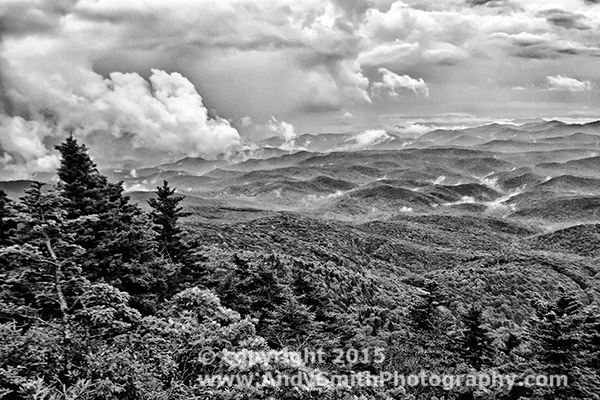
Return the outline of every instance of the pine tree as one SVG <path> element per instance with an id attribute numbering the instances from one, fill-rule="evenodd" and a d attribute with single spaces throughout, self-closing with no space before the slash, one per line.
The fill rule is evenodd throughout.
<path id="1" fill-rule="evenodd" d="M 148 203 L 152 209 L 151 216 L 155 226 L 155 230 L 158 235 L 157 239 L 159 244 L 159 248 L 170 258 L 175 261 L 180 261 L 185 254 L 187 249 L 182 239 L 182 231 L 178 224 L 178 219 L 190 215 L 189 213 L 183 212 L 179 204 L 184 200 L 184 196 L 175 195 L 176 189 L 169 187 L 168 183 L 165 179 L 162 186 L 157 187 L 156 198 L 149 199 Z"/>
<path id="2" fill-rule="evenodd" d="M 12 293 L 7 302 L 19 306 L 11 308 L 14 315 L 29 315 L 31 310 L 39 310 L 45 318 L 61 317 L 66 330 L 69 311 L 68 302 L 69 294 L 74 292 L 80 281 L 81 271 L 75 265 L 75 260 L 83 250 L 74 243 L 74 237 L 69 232 L 69 225 L 80 222 L 66 219 L 63 207 L 67 201 L 55 189 L 42 190 L 44 184 L 37 182 L 28 189 L 17 207 L 18 212 L 15 218 L 18 223 L 18 228 L 15 232 L 14 245 L 2 250 L 4 257 L 11 261 L 11 269 L 6 272 L 6 283 L 4 294 Z M 12 280 L 11 276 L 19 276 Z M 70 335 L 65 333 L 65 338 Z"/>
<path id="3" fill-rule="evenodd" d="M 92 281 L 103 280 L 132 295 L 132 303 L 144 309 L 152 309 L 152 303 L 156 303 L 168 293 L 165 276 L 170 268 L 167 262 L 159 256 L 155 242 L 150 219 L 139 207 L 130 203 L 128 196 L 123 195 L 122 183 L 109 183 L 106 177 L 99 173 L 95 164 L 88 155 L 86 145 L 80 145 L 73 137 L 69 137 L 63 143 L 56 147 L 61 153 L 61 164 L 58 170 L 60 181 L 58 185 L 62 195 L 69 201 L 64 205 L 69 219 L 88 217 L 87 223 L 77 225 L 72 233 L 77 237 L 77 243 L 87 251 L 81 260 L 84 275 Z M 155 300 L 149 301 L 148 295 Z"/>
<path id="4" fill-rule="evenodd" d="M 61 164 L 57 171 L 59 177 L 61 181 L 60 184 L 64 197 L 70 200 L 68 208 L 70 218 L 76 218 L 82 215 L 87 215 L 98 214 L 103 211 L 100 206 L 104 203 L 106 191 L 108 184 L 106 178 L 99 173 L 94 162 L 90 159 L 85 145 L 80 145 L 71 135 L 62 143 L 54 147 L 61 153 Z"/>
<path id="5" fill-rule="evenodd" d="M 10 200 L 4 190 L 0 190 L 0 246 L 9 244 L 12 236 L 16 227 L 16 224 L 14 220 L 14 206 L 12 200 Z"/>
<path id="6" fill-rule="evenodd" d="M 462 354 L 463 358 L 474 368 L 479 370 L 484 366 L 491 363 L 493 354 L 492 340 L 489 334 L 489 330 L 484 324 L 481 309 L 473 305 L 463 317 L 462 320 L 464 326 L 459 341 L 460 346 L 459 350 Z"/>
<path id="7" fill-rule="evenodd" d="M 567 295 L 563 295 L 547 310 L 543 314 L 537 327 L 537 337 L 541 348 L 540 357 L 541 359 L 553 373 L 558 372 L 564 368 L 568 368 L 577 364 L 574 350 L 581 345 L 579 334 L 577 327 L 579 323 L 576 317 L 582 306 L 573 296 Z"/>
<path id="8" fill-rule="evenodd" d="M 600 373 L 600 310 L 597 305 L 587 309 L 585 315 L 586 338 L 590 349 L 590 366 Z"/>
<path id="9" fill-rule="evenodd" d="M 435 326 L 436 312 L 437 308 L 445 303 L 445 297 L 437 283 L 432 281 L 427 284 L 425 290 L 421 291 L 419 300 L 411 306 L 409 311 L 411 320 L 417 329 L 427 331 L 433 330 Z"/>
<path id="10" fill-rule="evenodd" d="M 11 373 L 0 373 L 0 389 L 12 399 L 39 398 L 68 398 L 58 395 L 58 391 L 67 391 L 82 382 L 82 378 L 92 378 L 93 358 L 106 357 L 106 343 L 130 329 L 140 317 L 139 312 L 128 306 L 130 296 L 105 283 L 92 283 L 83 276 L 79 263 L 85 250 L 76 244 L 77 226 L 89 223 L 89 217 L 67 218 L 66 206 L 68 202 L 55 187 L 45 189 L 43 183 L 34 183 L 26 192 L 17 206 L 14 218 L 17 223 L 12 245 L 0 247 L 0 258 L 7 260 L 12 268 L 0 271 L 0 370 Z M 23 394 L 23 388 L 40 391 L 47 394 L 36 396 Z M 86 371 L 83 377 L 80 371 Z"/>
<path id="11" fill-rule="evenodd" d="M 568 377 L 569 387 L 542 388 L 546 399 L 594 398 L 590 395 L 595 392 L 600 384 L 600 378 L 593 364 L 593 358 L 594 348 L 593 343 L 594 337 L 592 328 L 597 318 L 589 315 L 573 294 L 565 293 L 553 304 L 542 306 L 538 311 L 531 334 L 536 349 L 535 353 L 536 359 L 540 362 L 545 373 L 549 375 L 563 375 Z"/>

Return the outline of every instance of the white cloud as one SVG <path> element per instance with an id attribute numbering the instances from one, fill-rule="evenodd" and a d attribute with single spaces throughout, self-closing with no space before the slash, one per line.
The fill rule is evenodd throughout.
<path id="1" fill-rule="evenodd" d="M 240 138 L 238 133 L 226 120 L 208 117 L 208 112 L 194 86 L 189 80 L 177 73 L 168 73 L 158 70 L 153 70 L 148 82 L 136 74 L 112 73 L 106 83 L 108 90 L 102 93 L 92 106 L 99 102 L 111 111 L 107 117 L 111 124 L 110 128 L 117 136 L 130 131 L 133 135 L 134 146 L 152 149 L 164 149 L 179 155 L 200 155 L 211 157 L 240 147 Z M 102 111 L 99 107 L 97 111 Z"/>
<path id="2" fill-rule="evenodd" d="M 177 156 L 200 155 L 210 158 L 240 147 L 240 137 L 237 131 L 224 119 L 210 117 L 201 97 L 192 83 L 180 74 L 153 69 L 148 81 L 136 73 L 112 72 L 107 79 L 85 68 L 75 67 L 63 74 L 52 74 L 44 82 L 37 83 L 32 81 L 41 77 L 41 73 L 22 77 L 19 88 L 23 96 L 29 99 L 34 116 L 39 110 L 51 110 L 62 127 L 73 126 L 77 128 L 77 133 L 85 135 L 94 131 L 105 131 L 116 137 L 129 136 L 134 147 L 163 151 Z"/>
<path id="3" fill-rule="evenodd" d="M 284 142 L 280 149 L 292 151 L 295 147 L 295 140 L 297 136 L 293 125 L 284 121 L 278 121 L 273 115 L 266 127 L 271 131 L 277 134 L 283 138 Z"/>
<path id="4" fill-rule="evenodd" d="M 383 130 L 369 130 L 362 132 L 347 140 L 345 145 L 339 150 L 349 150 L 353 151 L 364 150 L 371 148 L 379 144 L 384 143 L 389 141 L 394 138 Z"/>
<path id="5" fill-rule="evenodd" d="M 407 75 L 403 75 L 401 76 L 385 68 L 381 68 L 377 71 L 382 75 L 382 82 L 377 82 L 373 84 L 373 88 L 376 93 L 383 91 L 387 91 L 390 96 L 394 97 L 398 96 L 397 89 L 407 89 L 415 93 L 426 97 L 429 96 L 429 87 L 422 78 L 415 79 Z"/>
<path id="6" fill-rule="evenodd" d="M 20 117 L 9 117 L 0 115 L 0 145 L 4 151 L 11 155 L 12 158 L 25 160 L 26 161 L 31 161 L 47 155 L 47 150 L 43 143 L 44 138 L 52 135 L 52 133 L 48 127 L 41 123 L 34 121 L 28 121 Z"/>
<path id="7" fill-rule="evenodd" d="M 413 137 L 417 137 L 422 135 L 435 129 L 438 127 L 433 127 L 420 124 L 417 123 L 413 124 L 411 123 L 406 126 L 402 127 L 398 127 L 399 132 L 405 135 Z"/>
<path id="8" fill-rule="evenodd" d="M 16 75 L 19 84 L 19 96 L 28 100 L 30 119 L 3 116 L 1 122 L 0 147 L 4 152 L 2 166 L 16 175 L 26 175 L 31 171 L 50 171 L 57 166 L 57 157 L 49 153 L 45 140 L 49 137 L 64 136 L 64 129 L 73 127 L 77 136 L 86 136 L 93 133 L 97 141 L 108 143 L 111 136 L 126 139 L 130 146 L 166 155 L 170 158 L 185 156 L 201 156 L 212 158 L 240 148 L 241 139 L 236 129 L 226 120 L 216 117 L 211 117 L 200 96 L 191 82 L 180 74 L 153 70 L 148 80 L 135 73 L 112 72 L 106 79 L 95 73 L 76 65 L 64 74 L 50 74 L 44 79 L 44 70 L 26 75 Z M 50 126 L 43 116 L 49 112 L 55 125 Z"/>
<path id="9" fill-rule="evenodd" d="M 423 55 L 424 59 L 430 62 L 436 63 L 447 64 L 451 64 L 469 58 L 469 52 L 466 50 L 453 45 L 449 43 L 437 43 L 432 45 L 429 49 L 423 51 Z"/>
<path id="10" fill-rule="evenodd" d="M 592 83 L 589 81 L 581 81 L 577 79 L 563 76 L 561 75 L 554 76 L 547 76 L 548 90 L 556 91 L 575 92 L 581 92 L 588 91 L 592 90 Z"/>
<path id="11" fill-rule="evenodd" d="M 245 116 L 240 118 L 240 125 L 242 128 L 246 128 L 252 125 L 252 118 L 248 116 Z"/>
<path id="12" fill-rule="evenodd" d="M 28 121 L 20 117 L 11 117 L 0 115 L 0 148 L 3 153 L 0 153 L 0 166 L 3 171 L 3 178 L 20 179 L 29 178 L 32 173 L 39 172 L 51 172 L 59 165 L 59 157 L 55 154 L 50 154 L 43 142 L 45 138 L 50 137 L 54 134 L 50 128 L 44 124 L 36 121 Z"/>
<path id="13" fill-rule="evenodd" d="M 358 58 L 358 62 L 362 65 L 367 66 L 377 66 L 389 64 L 394 64 L 402 62 L 408 62 L 418 54 L 420 47 L 419 43 L 405 43 L 401 41 L 397 41 L 390 44 L 388 43 L 380 44 L 361 53 Z"/>

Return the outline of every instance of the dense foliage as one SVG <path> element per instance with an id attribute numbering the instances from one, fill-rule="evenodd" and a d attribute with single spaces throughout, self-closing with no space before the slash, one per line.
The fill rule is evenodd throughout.
<path id="1" fill-rule="evenodd" d="M 561 237 L 532 237 L 532 229 L 492 218 L 420 217 L 358 225 L 313 220 L 305 216 L 286 214 L 227 224 L 188 223 L 188 230 L 180 222 L 189 215 L 181 208 L 182 197 L 165 181 L 149 202 L 149 213 L 129 201 L 120 183 L 109 183 L 75 139 L 70 138 L 57 147 L 62 157 L 57 186 L 34 184 L 16 204 L 0 191 L 0 399 L 408 399 L 598 399 L 600 380 L 600 327 L 598 269 L 587 248 L 579 244 L 570 255 L 548 251 Z M 387 370 L 409 375 L 423 370 L 441 374 L 463 374 L 479 371 L 496 371 L 524 376 L 531 373 L 566 374 L 571 383 L 568 388 L 524 387 L 486 389 L 426 387 L 263 387 L 206 387 L 197 378 L 205 374 L 251 373 L 258 378 L 281 373 L 379 373 Z M 228 365 L 224 351 L 285 350 L 324 349 L 325 359 L 301 364 L 280 361 L 266 365 Z M 366 350 L 372 358 L 341 362 L 335 358 L 336 352 L 350 349 Z M 383 349 L 384 358 L 372 363 L 375 349 Z M 568 253 L 571 236 L 557 247 Z M 215 357 L 208 362 L 202 359 L 208 349 Z"/>

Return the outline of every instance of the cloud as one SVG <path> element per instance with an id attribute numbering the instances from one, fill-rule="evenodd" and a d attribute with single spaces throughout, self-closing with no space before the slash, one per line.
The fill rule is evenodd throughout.
<path id="1" fill-rule="evenodd" d="M 362 132 L 347 140 L 344 146 L 338 150 L 343 150 L 356 151 L 369 149 L 379 144 L 387 142 L 394 138 L 383 130 L 367 130 Z"/>
<path id="2" fill-rule="evenodd" d="M 44 142 L 45 138 L 60 135 L 63 130 L 72 127 L 78 136 L 83 137 L 88 135 L 110 137 L 125 139 L 134 148 L 145 149 L 173 156 L 201 156 L 212 158 L 239 148 L 241 143 L 239 133 L 227 121 L 216 116 L 211 117 L 200 96 L 191 82 L 179 73 L 170 73 L 153 69 L 148 80 L 135 73 L 112 72 L 106 79 L 90 71 L 78 71 L 73 76 L 49 77 L 44 84 L 27 80 L 22 83 L 20 95 L 30 100 L 30 121 L 18 116 L 11 118 L 5 117 L 2 122 L 2 148 L 11 155 L 15 163 L 28 164 L 35 159 L 42 160 L 48 155 Z M 52 125 L 46 120 L 49 113 L 52 117 Z M 83 84 L 77 87 L 80 78 Z"/>
<path id="3" fill-rule="evenodd" d="M 411 137 L 417 137 L 422 135 L 435 129 L 436 127 L 429 126 L 416 123 L 410 123 L 404 126 L 398 126 L 397 128 L 399 133 Z"/>
<path id="4" fill-rule="evenodd" d="M 46 124 L 35 121 L 28 121 L 20 117 L 9 117 L 4 115 L 0 115 L 0 168 L 3 172 L 3 179 L 23 179 L 31 177 L 35 172 L 52 172 L 59 164 L 59 157 L 55 154 L 50 154 L 44 143 L 45 139 L 54 135 L 54 133 Z"/>
<path id="5" fill-rule="evenodd" d="M 92 95 L 74 106 L 57 110 L 61 116 L 69 109 L 82 119 L 70 122 L 74 124 L 82 124 L 84 130 L 95 129 L 107 129 L 115 136 L 119 137 L 130 133 L 133 146 L 157 150 L 163 150 L 175 155 L 200 155 L 211 158 L 239 147 L 240 139 L 238 132 L 225 120 L 218 118 L 211 118 L 193 84 L 179 73 L 169 73 L 159 70 L 153 70 L 148 82 L 136 73 L 127 74 L 116 72 L 110 74 L 110 78 L 103 81 Z"/>
<path id="6" fill-rule="evenodd" d="M 467 0 L 466 3 L 472 6 L 479 6 L 483 5 L 494 6 L 505 5 L 507 2 L 507 0 Z"/>
<path id="7" fill-rule="evenodd" d="M 568 29 L 572 29 L 585 30 L 591 29 L 591 26 L 583 21 L 586 19 L 585 15 L 577 13 L 572 13 L 568 11 L 560 9 L 553 9 L 549 10 L 545 10 L 540 14 L 546 17 L 546 20 L 551 24 Z"/>
<path id="8" fill-rule="evenodd" d="M 477 16 L 463 13 L 458 10 L 431 11 L 427 10 L 412 8 L 400 1 L 394 3 L 387 12 L 381 12 L 377 10 L 370 10 L 368 17 L 361 29 L 361 34 L 378 44 L 394 42 L 417 43 L 422 44 L 425 49 L 430 42 L 445 42 L 458 46 L 463 44 L 473 37 L 473 33 L 477 31 Z"/>
<path id="9" fill-rule="evenodd" d="M 429 96 L 429 88 L 422 78 L 414 79 L 407 75 L 403 75 L 401 76 L 384 68 L 380 68 L 378 71 L 382 76 L 382 81 L 373 84 L 373 89 L 377 94 L 385 90 L 390 96 L 395 97 L 400 95 L 395 91 L 398 89 L 407 89 L 415 93 L 426 97 Z"/>
<path id="10" fill-rule="evenodd" d="M 527 32 L 521 32 L 517 34 L 509 34 L 502 32 L 490 34 L 490 38 L 504 45 L 510 53 L 521 58 L 546 59 L 557 58 L 568 55 L 588 55 L 596 57 L 600 57 L 600 47 L 587 46 L 571 40 L 561 39 L 552 33 L 539 34 L 535 34 Z"/>
<path id="11" fill-rule="evenodd" d="M 136 72 L 145 77 L 151 68 L 180 72 L 190 80 L 209 103 L 229 118 L 236 119 L 249 115 L 256 119 L 267 117 L 271 114 L 313 109 L 340 110 L 352 102 L 369 102 L 369 83 L 356 60 L 363 42 L 347 23 L 350 18 L 360 19 L 365 10 L 381 1 L 339 1 L 335 8 L 331 3 L 314 0 L 298 2 L 290 0 L 275 1 L 225 0 L 217 2 L 190 0 L 175 0 L 167 2 L 155 0 L 139 0 L 128 2 L 113 0 L 58 0 L 45 2 L 34 0 L 0 2 L 0 14 L 15 15 L 9 21 L 19 26 L 5 33 L 3 38 L 8 47 L 12 68 L 19 70 L 26 58 L 30 69 L 45 69 L 47 74 L 59 74 L 68 69 L 58 65 L 46 68 L 61 59 L 107 76 L 114 71 Z M 34 16 L 52 27 L 35 29 Z M 65 4 L 59 12 L 53 12 L 49 4 Z M 40 31 L 52 33 L 46 36 L 38 35 Z"/>
<path id="12" fill-rule="evenodd" d="M 59 29 L 61 19 L 72 11 L 75 5 L 76 1 L 66 0 L 43 1 L 27 0 L 21 0 L 19 1 L 10 1 L 0 2 L 0 21 L 1 25 L 0 29 L 4 35 L 13 35 L 18 36 L 30 34 L 51 34 Z"/>
<path id="13" fill-rule="evenodd" d="M 423 55 L 424 59 L 430 62 L 441 64 L 451 65 L 456 63 L 459 61 L 464 60 L 469 58 L 469 52 L 466 50 L 453 45 L 449 43 L 435 43 L 427 50 L 423 51 Z"/>
<path id="14" fill-rule="evenodd" d="M 295 148 L 295 141 L 297 137 L 295 130 L 293 125 L 288 123 L 284 121 L 278 121 L 273 115 L 269 122 L 266 126 L 269 130 L 277 134 L 283 138 L 284 142 L 281 147 L 282 150 L 290 151 Z"/>
<path id="15" fill-rule="evenodd" d="M 242 128 L 246 128 L 252 125 L 252 118 L 248 116 L 245 116 L 240 118 L 240 125 Z"/>
<path id="16" fill-rule="evenodd" d="M 208 111 L 193 84 L 179 73 L 169 73 L 159 70 L 153 70 L 148 82 L 136 74 L 113 73 L 105 82 L 107 90 L 100 93 L 90 106 L 95 107 L 99 114 L 104 114 L 104 121 L 109 121 L 109 128 L 115 135 L 119 136 L 126 132 L 132 133 L 134 146 L 152 149 L 164 149 L 177 155 L 202 155 L 210 158 L 240 147 L 240 135 L 226 120 L 209 117 Z"/>
<path id="17" fill-rule="evenodd" d="M 581 81 L 577 79 L 563 76 L 561 75 L 557 75 L 555 76 L 548 76 L 547 78 L 548 90 L 556 91 L 571 92 L 581 92 L 588 91 L 592 90 L 592 83 L 589 81 Z"/>
<path id="18" fill-rule="evenodd" d="M 406 43 L 399 41 L 392 43 L 387 43 L 381 44 L 364 52 L 359 55 L 358 60 L 359 63 L 364 66 L 377 66 L 389 64 L 396 64 L 402 62 L 406 62 L 413 58 L 418 54 L 420 47 L 419 43 Z"/>

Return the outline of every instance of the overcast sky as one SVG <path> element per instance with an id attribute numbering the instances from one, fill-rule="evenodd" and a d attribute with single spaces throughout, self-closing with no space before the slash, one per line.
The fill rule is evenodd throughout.
<path id="1" fill-rule="evenodd" d="M 172 157 L 191 155 L 213 156 L 267 136 L 307 133 L 356 131 L 384 128 L 415 135 L 428 120 L 443 124 L 534 117 L 600 118 L 600 0 L 524 1 L 478 0 L 162 0 L 1 0 L 0 119 L 0 167 L 15 174 L 54 167 L 57 159 L 47 148 L 70 127 L 91 143 L 112 143 L 114 150 L 107 158 L 125 157 L 132 148 L 139 154 L 167 153 Z"/>

